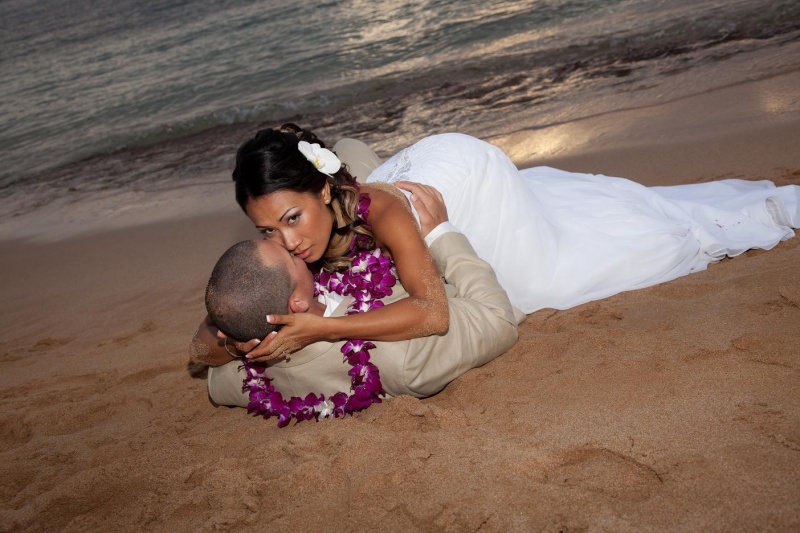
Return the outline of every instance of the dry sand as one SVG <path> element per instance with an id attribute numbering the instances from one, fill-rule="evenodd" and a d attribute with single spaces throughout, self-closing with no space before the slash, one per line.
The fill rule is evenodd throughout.
<path id="1" fill-rule="evenodd" d="M 274 422 L 248 417 L 244 410 L 214 407 L 206 397 L 205 381 L 188 365 L 186 346 L 203 314 L 202 291 L 216 257 L 235 240 L 255 235 L 234 205 L 215 211 L 199 207 L 195 218 L 165 219 L 43 243 L 8 241 L 0 243 L 2 343 L 0 347 L 1 530 L 187 531 L 206 530 L 351 531 L 359 530 L 620 531 L 664 530 L 703 531 L 800 530 L 800 238 L 792 239 L 767 252 L 752 251 L 680 280 L 558 312 L 537 311 L 522 326 L 518 345 L 490 364 L 469 372 L 430 400 L 403 397 L 384 402 L 355 418 L 277 428 Z M 521 164 L 546 163 L 564 168 L 637 178 L 649 184 L 686 183 L 739 175 L 800 184 L 800 74 L 789 74 L 650 108 L 603 116 L 536 132 L 514 132 L 494 140 Z"/>

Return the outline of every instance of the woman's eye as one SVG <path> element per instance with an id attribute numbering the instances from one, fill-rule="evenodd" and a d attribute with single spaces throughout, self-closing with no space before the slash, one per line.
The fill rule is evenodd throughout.
<path id="1" fill-rule="evenodd" d="M 271 238 L 274 234 L 274 230 L 272 229 L 259 229 L 260 232 L 264 238 Z"/>
<path id="2" fill-rule="evenodd" d="M 293 224 L 296 223 L 299 218 L 300 214 L 295 214 L 288 217 L 287 221 L 289 224 Z"/>

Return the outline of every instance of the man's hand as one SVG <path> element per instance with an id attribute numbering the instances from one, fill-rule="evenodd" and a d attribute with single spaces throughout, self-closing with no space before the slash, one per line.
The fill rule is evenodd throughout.
<path id="1" fill-rule="evenodd" d="M 430 232 L 440 224 L 449 220 L 445 204 L 441 193 L 433 187 L 413 182 L 405 181 L 397 181 L 396 186 L 411 193 L 411 201 L 419 216 L 420 222 L 420 227 L 423 237 L 427 236 Z"/>
<path id="2" fill-rule="evenodd" d="M 209 316 L 206 316 L 196 332 L 190 344 L 189 355 L 191 361 L 213 366 L 223 365 L 244 355 L 258 345 L 260 341 L 254 339 L 246 343 L 238 343 L 228 338 L 214 325 Z"/>
<path id="3" fill-rule="evenodd" d="M 219 330 L 216 330 L 216 337 L 224 342 L 227 349 L 231 355 L 235 354 L 242 358 L 261 343 L 261 340 L 257 339 L 251 339 L 250 341 L 244 342 L 235 341 L 227 337 L 226 334 Z"/>

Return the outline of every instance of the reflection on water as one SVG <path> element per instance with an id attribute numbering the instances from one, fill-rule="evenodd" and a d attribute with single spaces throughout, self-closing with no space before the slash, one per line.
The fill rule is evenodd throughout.
<path id="1" fill-rule="evenodd" d="M 385 157 L 426 135 L 454 130 L 489 139 L 508 134 L 536 142 L 508 141 L 513 158 L 522 162 L 542 154 L 557 155 L 588 145 L 601 133 L 582 130 L 580 119 L 677 99 L 750 79 L 770 76 L 800 67 L 800 4 L 794 0 L 675 0 L 671 2 L 586 0 L 501 1 L 489 4 L 458 0 L 415 0 L 275 3 L 232 0 L 192 2 L 191 13 L 167 0 L 142 2 L 97 0 L 94 11 L 78 6 L 72 12 L 53 0 L 45 0 L 28 14 L 19 2 L 0 2 L 0 146 L 0 195 L 3 220 L 57 200 L 79 202 L 93 195 L 164 190 L 200 182 L 227 180 L 236 146 L 262 126 L 291 120 L 313 128 L 330 143 L 344 136 L 359 137 Z M 763 102 L 764 111 L 779 114 L 784 99 Z"/>

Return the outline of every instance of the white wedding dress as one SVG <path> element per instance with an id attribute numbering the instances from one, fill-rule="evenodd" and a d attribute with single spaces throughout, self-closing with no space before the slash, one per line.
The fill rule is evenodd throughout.
<path id="1" fill-rule="evenodd" d="M 514 306 L 528 313 L 544 308 L 563 309 L 628 290 L 650 286 L 707 268 L 708 264 L 753 248 L 769 249 L 794 235 L 792 228 L 800 226 L 800 186 L 775 187 L 771 182 L 730 179 L 708 183 L 663 187 L 647 187 L 622 178 L 567 172 L 543 166 L 519 171 L 499 148 L 461 133 L 430 136 L 397 154 L 373 171 L 366 182 L 392 182 L 407 180 L 432 185 L 443 194 L 451 222 L 469 238 L 479 256 L 491 264 Z"/>

